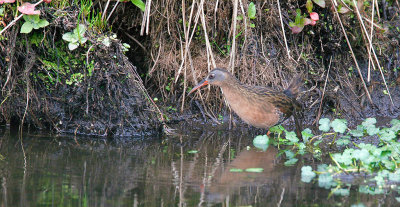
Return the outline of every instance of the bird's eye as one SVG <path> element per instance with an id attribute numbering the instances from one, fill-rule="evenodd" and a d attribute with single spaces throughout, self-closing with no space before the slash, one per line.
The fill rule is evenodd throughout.
<path id="1" fill-rule="evenodd" d="M 215 73 L 214 75 L 213 73 L 209 75 L 209 79 L 214 79 L 215 77 Z"/>

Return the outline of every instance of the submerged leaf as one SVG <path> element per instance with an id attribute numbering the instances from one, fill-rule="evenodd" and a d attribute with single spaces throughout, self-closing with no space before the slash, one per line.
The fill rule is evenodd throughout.
<path id="1" fill-rule="evenodd" d="M 262 168 L 248 168 L 244 170 L 247 172 L 251 172 L 260 173 L 264 171 L 264 169 Z"/>
<path id="2" fill-rule="evenodd" d="M 243 169 L 236 168 L 232 168 L 228 171 L 231 172 L 243 172 Z"/>

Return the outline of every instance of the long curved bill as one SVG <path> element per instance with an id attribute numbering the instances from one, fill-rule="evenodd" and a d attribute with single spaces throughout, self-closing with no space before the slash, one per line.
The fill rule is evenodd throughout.
<path id="1" fill-rule="evenodd" d="M 203 80 L 191 90 L 188 94 L 189 95 L 198 89 L 204 86 L 208 85 L 208 81 L 204 79 L 205 80 Z"/>

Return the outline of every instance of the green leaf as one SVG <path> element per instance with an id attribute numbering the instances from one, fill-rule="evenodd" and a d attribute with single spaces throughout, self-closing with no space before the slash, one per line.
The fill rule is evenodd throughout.
<path id="1" fill-rule="evenodd" d="M 390 122 L 392 126 L 391 128 L 396 134 L 399 130 L 400 132 L 400 120 L 394 119 L 392 120 L 390 121 L 392 122 Z"/>
<path id="2" fill-rule="evenodd" d="M 362 126 L 367 127 L 368 126 L 375 125 L 377 121 L 376 120 L 375 118 L 366 118 L 368 119 L 364 119 L 366 120 L 362 122 Z"/>
<path id="3" fill-rule="evenodd" d="M 286 132 L 286 139 L 293 143 L 298 143 L 299 141 L 295 132 L 291 131 L 292 132 Z"/>
<path id="4" fill-rule="evenodd" d="M 396 138 L 396 135 L 394 131 L 388 128 L 386 128 L 382 129 L 379 133 L 380 135 L 380 139 L 386 141 L 390 141 Z"/>
<path id="5" fill-rule="evenodd" d="M 319 125 L 320 123 L 319 129 L 320 131 L 327 132 L 330 130 L 330 120 L 327 118 L 323 118 L 319 120 Z"/>
<path id="6" fill-rule="evenodd" d="M 281 134 L 284 130 L 283 126 L 279 125 L 275 125 L 277 126 L 274 126 L 270 128 L 269 129 L 270 132 L 273 133 L 277 134 Z"/>
<path id="7" fill-rule="evenodd" d="M 251 1 L 248 7 L 248 17 L 251 19 L 255 19 L 256 12 L 256 8 L 254 3 L 252 2 Z"/>
<path id="8" fill-rule="evenodd" d="M 269 145 L 269 137 L 266 135 L 259 135 L 257 136 L 253 139 L 253 144 L 256 148 L 261 149 L 265 152 Z"/>
<path id="9" fill-rule="evenodd" d="M 351 130 L 350 133 L 352 136 L 357 137 L 362 137 L 364 133 L 362 132 L 364 131 L 356 130 Z"/>
<path id="10" fill-rule="evenodd" d="M 313 2 L 317 4 L 319 6 L 323 8 L 325 8 L 325 0 L 313 0 Z"/>
<path id="11" fill-rule="evenodd" d="M 331 189 L 330 188 L 335 186 L 338 185 L 334 182 L 333 177 L 330 173 L 323 173 L 325 174 L 320 174 L 318 179 L 318 183 L 319 187 L 327 189 Z"/>
<path id="12" fill-rule="evenodd" d="M 344 133 L 346 131 L 347 127 L 347 121 L 344 119 L 334 119 L 336 120 L 332 121 L 331 125 L 333 129 L 335 132 Z"/>
<path id="13" fill-rule="evenodd" d="M 312 131 L 308 128 L 305 129 L 301 132 L 303 140 L 304 140 L 304 143 L 308 142 L 308 139 L 314 136 L 312 133 Z"/>
<path id="14" fill-rule="evenodd" d="M 292 158 L 288 160 L 283 164 L 286 166 L 291 166 L 295 164 L 297 164 L 295 163 L 299 160 L 296 158 Z"/>
<path id="15" fill-rule="evenodd" d="M 69 32 L 65 33 L 62 37 L 62 39 L 69 42 L 74 43 L 78 42 L 79 39 L 71 32 Z"/>
<path id="16" fill-rule="evenodd" d="M 311 0 L 307 0 L 306 5 L 306 6 L 308 13 L 311 13 L 313 8 L 313 4 Z"/>
<path id="17" fill-rule="evenodd" d="M 38 21 L 38 26 L 41 28 L 45 27 L 49 25 L 49 22 L 48 21 L 44 19 L 40 19 L 39 23 Z"/>
<path id="18" fill-rule="evenodd" d="M 233 172 L 243 172 L 243 169 L 236 168 L 232 168 L 228 171 Z"/>
<path id="19" fill-rule="evenodd" d="M 343 138 L 337 140 L 336 143 L 336 144 L 340 146 L 341 145 L 347 145 L 351 142 L 350 141 L 348 138 L 345 138 L 341 137 Z"/>
<path id="20" fill-rule="evenodd" d="M 303 166 L 301 169 L 301 181 L 308 183 L 316 176 L 316 173 L 312 171 L 312 167 L 310 166 Z"/>
<path id="21" fill-rule="evenodd" d="M 245 169 L 246 172 L 250 172 L 259 173 L 263 172 L 265 170 L 262 168 L 249 168 Z"/>
<path id="22" fill-rule="evenodd" d="M 145 3 L 144 5 L 143 1 L 139 0 L 131 0 L 132 3 L 143 11 L 145 11 Z"/>
<path id="23" fill-rule="evenodd" d="M 70 42 L 68 45 L 69 50 L 71 50 L 71 51 L 76 49 L 79 45 L 80 44 L 76 42 L 74 43 L 75 42 Z"/>
<path id="24" fill-rule="evenodd" d="M 243 21 L 243 17 L 244 16 L 241 15 L 237 16 L 237 20 L 241 21 L 242 19 Z"/>
<path id="25" fill-rule="evenodd" d="M 349 196 L 350 192 L 350 189 L 348 188 L 344 188 L 346 189 L 338 188 L 340 189 L 336 189 L 332 190 L 333 194 L 336 195 L 345 196 Z"/>
<path id="26" fill-rule="evenodd" d="M 376 128 L 375 125 L 371 125 L 366 127 L 367 133 L 371 136 L 375 135 L 376 134 L 380 131 L 379 128 Z"/>
<path id="27" fill-rule="evenodd" d="M 33 27 L 32 23 L 27 21 L 21 26 L 20 33 L 30 33 L 32 31 Z M 26 16 L 25 14 L 24 16 Z"/>
<path id="28" fill-rule="evenodd" d="M 83 37 L 86 31 L 86 26 L 83 24 L 79 24 L 73 31 L 74 35 L 78 36 Z"/>
<path id="29" fill-rule="evenodd" d="M 255 28 L 255 24 L 254 23 L 250 23 L 250 27 L 253 28 Z"/>

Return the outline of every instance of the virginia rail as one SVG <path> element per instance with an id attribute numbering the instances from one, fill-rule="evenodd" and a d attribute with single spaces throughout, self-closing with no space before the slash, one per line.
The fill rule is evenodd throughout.
<path id="1" fill-rule="evenodd" d="M 300 112 L 301 106 L 296 100 L 302 80 L 300 76 L 294 78 L 289 85 L 287 89 L 280 91 L 261 86 L 252 86 L 243 84 L 225 69 L 215 68 L 197 85 L 188 93 L 190 94 L 200 88 L 209 84 L 218 86 L 220 87 L 225 98 L 232 109 L 242 120 L 251 125 L 258 128 L 267 128 L 281 123 L 292 115 L 294 115 L 297 136 L 301 139 L 301 127 L 295 112 Z"/>

